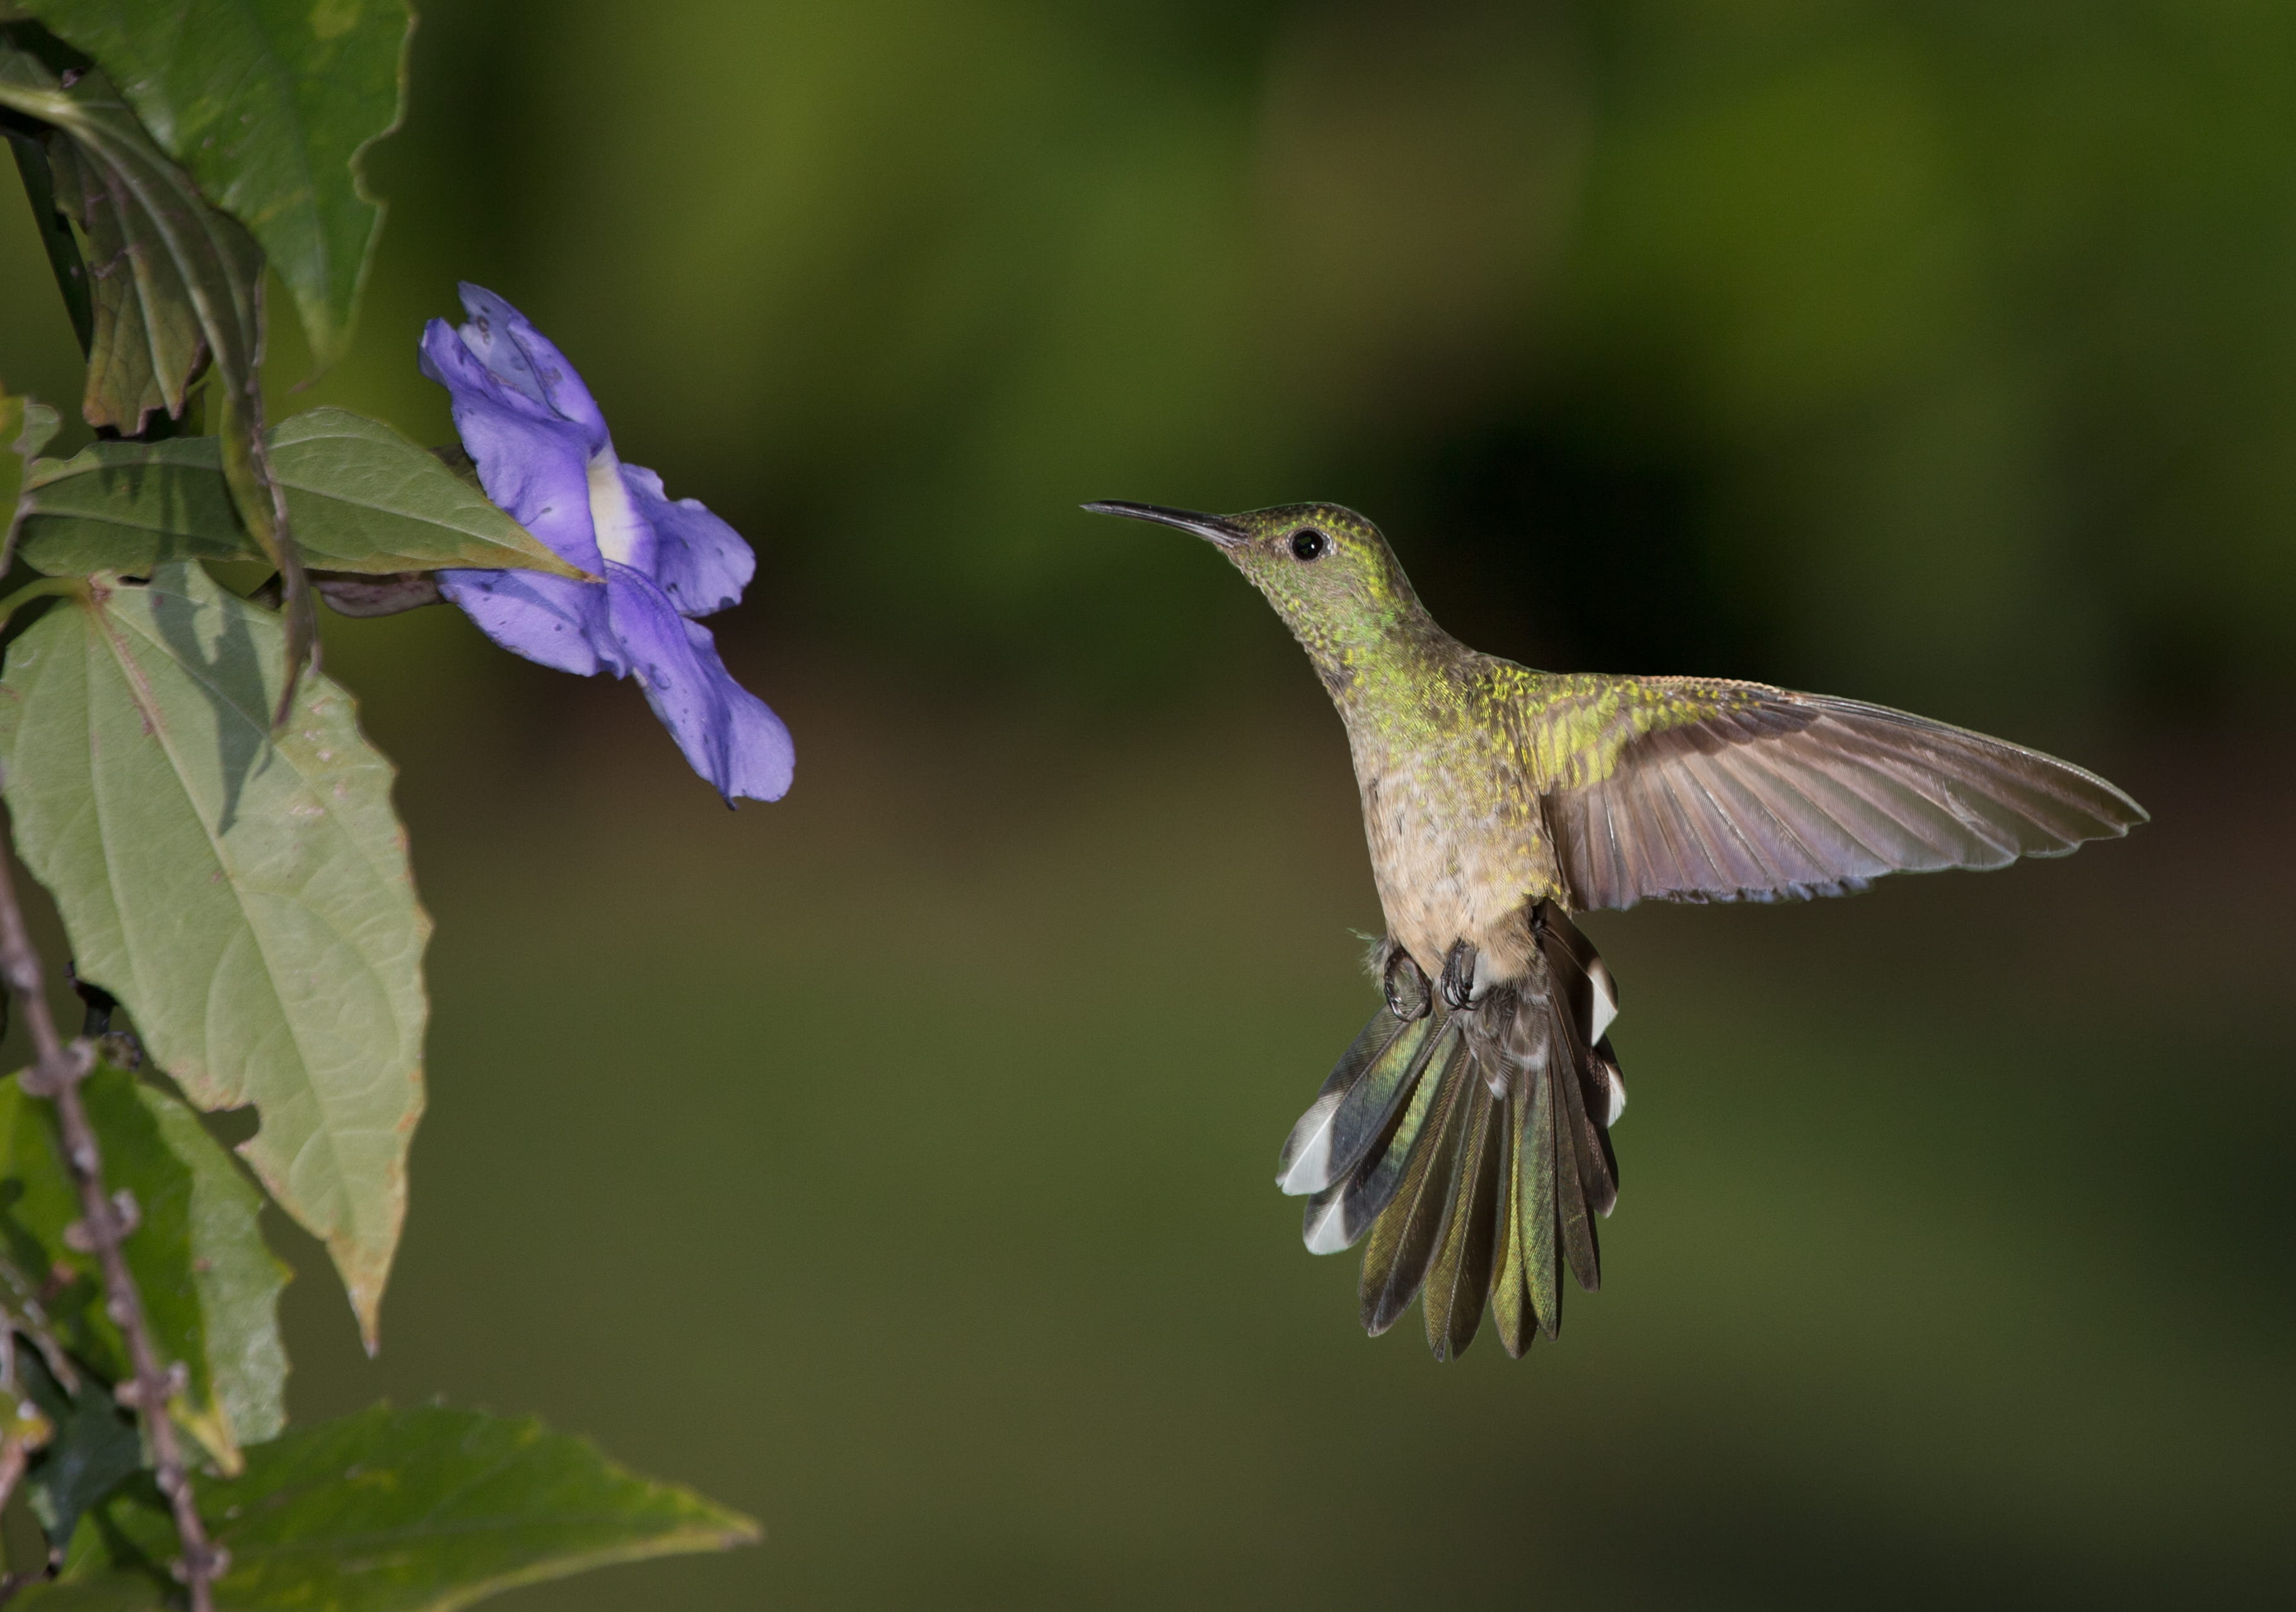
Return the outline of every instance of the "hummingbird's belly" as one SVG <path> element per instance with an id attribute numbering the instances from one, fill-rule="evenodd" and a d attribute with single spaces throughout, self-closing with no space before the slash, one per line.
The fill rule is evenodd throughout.
<path id="1" fill-rule="evenodd" d="M 1464 939 L 1480 950 L 1495 977 L 1511 978 L 1528 969 L 1533 943 L 1521 915 L 1528 903 L 1561 893 L 1559 869 L 1533 794 L 1505 768 L 1478 756 L 1453 755 L 1414 769 L 1391 769 L 1361 779 L 1367 841 L 1389 932 L 1431 978 L 1438 976 L 1453 945 Z"/>

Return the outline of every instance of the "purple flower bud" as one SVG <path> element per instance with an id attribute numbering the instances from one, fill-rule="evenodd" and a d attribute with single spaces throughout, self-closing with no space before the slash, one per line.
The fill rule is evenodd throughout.
<path id="1" fill-rule="evenodd" d="M 709 633 L 693 620 L 735 604 L 754 572 L 754 555 L 738 533 L 694 499 L 669 500 L 654 472 L 619 462 L 603 416 L 574 366 L 509 303 L 468 283 L 459 288 L 471 321 L 457 329 L 434 318 L 421 341 L 422 372 L 449 390 L 455 427 L 489 497 L 561 557 L 599 579 L 589 582 L 523 571 L 450 570 L 439 573 L 440 590 L 498 645 L 538 663 L 579 675 L 634 676 L 690 763 L 726 798 L 780 799 L 791 785 L 794 752 L 786 728 L 768 707 L 732 680 Z"/>

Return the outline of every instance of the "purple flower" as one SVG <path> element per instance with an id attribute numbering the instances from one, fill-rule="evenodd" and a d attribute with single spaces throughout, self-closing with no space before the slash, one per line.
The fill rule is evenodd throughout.
<path id="1" fill-rule="evenodd" d="M 463 283 L 459 293 L 471 321 L 456 330 L 442 319 L 430 320 L 422 339 L 421 370 L 450 391 L 454 421 L 488 495 L 563 560 L 603 580 L 587 582 L 521 570 L 450 570 L 439 573 L 440 590 L 498 645 L 536 662 L 579 675 L 634 676 L 690 763 L 726 798 L 780 799 L 791 784 L 794 753 L 787 728 L 768 707 L 732 680 L 708 631 L 694 620 L 737 603 L 755 568 L 751 549 L 731 527 L 693 499 L 669 500 L 654 472 L 619 462 L 603 416 L 572 365 L 510 304 L 485 289 Z"/>

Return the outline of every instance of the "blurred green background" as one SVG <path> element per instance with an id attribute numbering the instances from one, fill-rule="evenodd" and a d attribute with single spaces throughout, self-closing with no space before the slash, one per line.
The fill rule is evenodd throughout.
<path id="1" fill-rule="evenodd" d="M 1214 4 L 439 0 L 416 37 L 411 118 L 370 166 L 393 208 L 353 359 L 306 391 L 296 333 L 275 333 L 275 410 L 339 401 L 447 441 L 444 397 L 414 373 L 414 339 L 466 276 L 517 301 L 579 363 L 628 457 L 735 521 L 762 556 L 749 602 L 715 624 L 732 665 L 791 721 L 801 764 L 787 802 L 724 812 L 624 687 L 565 679 L 501 655 L 449 612 L 329 626 L 329 656 L 395 758 L 436 940 L 432 1091 L 381 1359 L 366 1362 L 316 1247 L 283 1224 L 299 1417 L 432 1395 L 544 1417 L 760 1516 L 766 1547 L 524 1591 L 507 1608 L 1379 1607 L 1489 1597 L 1604 1607 L 2268 1605 L 2284 1599 L 2296 1491 L 2290 906 L 2296 896 L 2296 7 L 2216 1 L 1546 5 Z M 1640 910 L 1588 924 L 1624 985 L 1624 1198 L 1605 1232 L 1609 1287 L 1520 1365 L 1486 1339 L 1457 1367 L 1355 1328 L 1352 1260 L 1310 1260 L 1269 1180 L 1277 1144 L 1372 1003 L 1354 933 L 1378 925 L 1340 728 L 1265 607 L 1198 544 L 1073 512 L 1103 496 L 1225 509 L 1332 497 L 1384 522 L 1439 618 L 1479 646 L 1549 667 L 1749 675 L 1900 703 L 2067 753 L 2126 784 L 2157 817 L 2131 841 L 1995 876 L 1898 881 L 1859 901 L 1789 909 Z M 20 203 L 4 199 L 0 377 L 69 399 L 78 359 Z"/>

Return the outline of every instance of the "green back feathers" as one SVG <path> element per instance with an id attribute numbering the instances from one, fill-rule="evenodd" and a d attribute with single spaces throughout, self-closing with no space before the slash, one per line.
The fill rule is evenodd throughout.
<path id="1" fill-rule="evenodd" d="M 1632 743 L 1655 733 L 1689 727 L 1754 705 L 1769 689 L 1724 681 L 1614 677 L 1594 674 L 1554 675 L 1492 660 L 1488 665 L 1496 705 L 1506 711 L 1514 723 L 1526 770 L 1540 793 L 1586 786 L 1614 776 Z"/>

